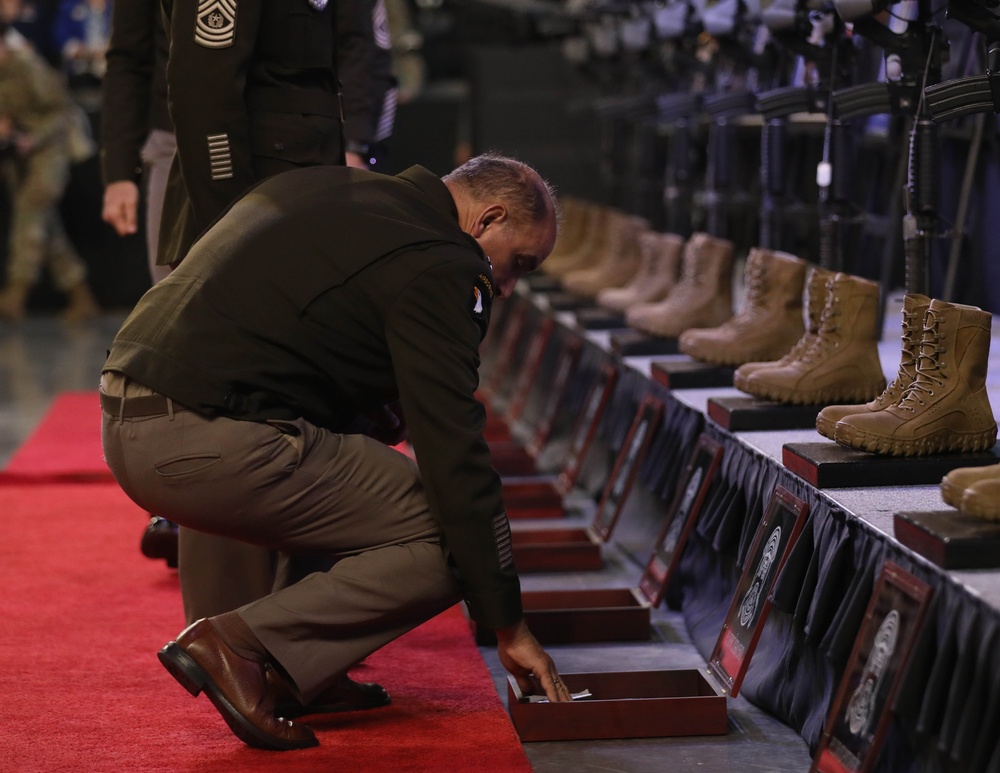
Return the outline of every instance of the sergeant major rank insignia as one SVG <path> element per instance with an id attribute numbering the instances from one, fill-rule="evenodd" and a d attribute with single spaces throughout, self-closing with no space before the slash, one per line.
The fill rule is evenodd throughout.
<path id="1" fill-rule="evenodd" d="M 195 43 L 208 48 L 225 48 L 233 45 L 235 41 L 235 29 L 237 5 L 236 0 L 199 0 L 194 37 Z"/>

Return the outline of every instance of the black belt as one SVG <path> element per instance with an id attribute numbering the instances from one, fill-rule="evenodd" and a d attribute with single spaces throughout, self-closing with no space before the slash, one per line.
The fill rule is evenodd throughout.
<path id="1" fill-rule="evenodd" d="M 102 410 L 114 417 L 124 419 L 166 415 L 191 410 L 160 394 L 156 394 L 123 398 L 110 395 L 100 391 L 100 399 Z"/>

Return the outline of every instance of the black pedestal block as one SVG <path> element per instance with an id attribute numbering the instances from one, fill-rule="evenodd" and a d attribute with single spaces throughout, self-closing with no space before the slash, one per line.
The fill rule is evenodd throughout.
<path id="1" fill-rule="evenodd" d="M 653 336 L 631 329 L 612 334 L 610 341 L 612 350 L 619 356 L 653 356 L 679 353 L 678 342 L 677 338 L 665 338 Z"/>
<path id="2" fill-rule="evenodd" d="M 816 414 L 825 406 L 821 405 L 797 405 L 767 401 L 748 396 L 712 398 L 708 400 L 707 411 L 710 418 L 725 429 L 732 431 L 760 431 L 786 429 L 815 429 Z"/>
<path id="3" fill-rule="evenodd" d="M 953 509 L 921 512 L 901 512 L 894 515 L 894 534 L 900 542 L 938 566 L 948 569 L 1000 568 L 1000 523 L 980 519 Z"/>
<path id="4" fill-rule="evenodd" d="M 584 308 L 594 307 L 595 303 L 594 299 L 565 292 L 556 292 L 547 296 L 550 309 L 554 311 L 577 311 Z"/>
<path id="5" fill-rule="evenodd" d="M 995 464 L 998 458 L 990 452 L 933 455 L 913 457 L 884 456 L 845 448 L 832 441 L 810 443 L 788 443 L 783 446 L 782 454 L 785 467 L 803 479 L 819 488 L 840 488 L 920 485 L 937 485 L 950 470 L 959 468 Z"/>
<path id="6" fill-rule="evenodd" d="M 562 291 L 562 282 L 556 277 L 541 273 L 535 274 L 530 274 L 523 279 L 527 286 L 532 292 L 541 293 L 550 293 Z"/>
<path id="7" fill-rule="evenodd" d="M 575 313 L 577 324 L 587 330 L 606 330 L 628 328 L 623 313 L 598 307 L 587 307 L 579 310 Z"/>
<path id="8" fill-rule="evenodd" d="M 693 360 L 665 360 L 651 363 L 651 375 L 657 382 L 671 389 L 684 389 L 707 388 L 729 386 L 733 384 L 734 368 Z"/>

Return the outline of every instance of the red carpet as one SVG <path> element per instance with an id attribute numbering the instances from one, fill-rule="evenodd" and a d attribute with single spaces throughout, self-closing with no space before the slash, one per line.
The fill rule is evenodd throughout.
<path id="1" fill-rule="evenodd" d="M 15 452 L 6 468 L 0 472 L 0 481 L 26 481 L 35 482 L 58 481 L 109 480 L 113 478 L 103 459 L 100 435 L 101 412 L 97 391 L 89 392 L 66 392 L 57 397 L 40 424 L 24 444 Z"/>
<path id="2" fill-rule="evenodd" d="M 154 653 L 183 627 L 176 573 L 139 555 L 137 542 L 146 517 L 112 482 L 30 484 L 0 481 L 0 678 L 4 707 L 0 717 L 0 768 L 6 773 L 188 771 L 357 771 L 361 773 L 465 771 L 529 772 L 531 768 L 457 606 L 373 655 L 354 675 L 362 680 L 382 682 L 393 695 L 393 705 L 379 710 L 309 720 L 322 744 L 316 749 L 276 754 L 247 748 L 232 735 L 204 696 L 193 698 L 164 671 Z"/>

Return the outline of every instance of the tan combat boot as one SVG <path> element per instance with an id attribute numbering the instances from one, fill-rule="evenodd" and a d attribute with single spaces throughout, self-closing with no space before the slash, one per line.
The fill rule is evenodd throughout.
<path id="1" fill-rule="evenodd" d="M 968 489 L 984 481 L 995 481 L 1000 482 L 1000 465 L 995 464 L 984 466 L 959 468 L 951 471 L 943 477 L 940 487 L 942 498 L 949 505 L 961 509 L 963 497 Z M 997 490 L 994 502 L 997 515 L 992 517 L 1000 518 L 1000 490 Z M 977 502 L 977 509 L 982 510 L 982 504 Z"/>
<path id="2" fill-rule="evenodd" d="M 609 287 L 599 292 L 597 296 L 598 305 L 609 310 L 623 312 L 637 304 L 658 302 L 666 298 L 678 281 L 684 242 L 683 237 L 672 233 L 663 233 L 647 230 L 639 234 L 640 267 L 632 281 L 624 287 Z"/>
<path id="3" fill-rule="evenodd" d="M 991 331 L 991 315 L 975 307 L 948 303 L 934 299 L 927 309 L 917 360 L 915 377 L 898 402 L 877 413 L 856 414 L 845 417 L 835 427 L 835 441 L 846 447 L 887 455 L 902 456 L 981 451 L 990 448 L 995 443 L 997 430 L 985 386 Z"/>
<path id="4" fill-rule="evenodd" d="M 604 256 L 604 247 L 611 224 L 622 213 L 602 205 L 590 205 L 582 230 L 577 243 L 558 256 L 550 256 L 543 262 L 541 267 L 548 275 L 561 278 L 571 271 L 595 265 Z"/>
<path id="5" fill-rule="evenodd" d="M 802 336 L 786 354 L 779 359 L 763 361 L 749 361 L 739 366 L 734 373 L 734 386 L 744 391 L 746 380 L 759 369 L 786 365 L 799 359 L 808 349 L 817 337 L 827 293 L 827 283 L 834 277 L 834 272 L 817 267 L 811 267 L 808 271 L 803 293 L 804 321 L 804 332 Z"/>
<path id="6" fill-rule="evenodd" d="M 676 338 L 685 330 L 694 327 L 716 327 L 732 317 L 732 282 L 733 242 L 703 233 L 696 233 L 689 238 L 684 248 L 681 278 L 662 302 L 649 304 L 640 304 L 629 309 L 626 313 L 627 324 L 634 329 L 659 337 Z"/>
<path id="7" fill-rule="evenodd" d="M 561 197 L 559 203 L 562 216 L 555 244 L 549 258 L 559 260 L 564 256 L 579 248 L 585 236 L 587 227 L 587 220 L 596 205 L 573 197 Z"/>
<path id="8" fill-rule="evenodd" d="M 879 288 L 874 282 L 843 273 L 837 273 L 828 284 L 826 299 L 818 332 L 808 349 L 795 360 L 783 365 L 756 369 L 745 381 L 744 391 L 763 399 L 796 404 L 809 404 L 843 402 L 858 402 L 871 399 L 886 387 L 877 351 L 878 329 Z"/>
<path id="9" fill-rule="evenodd" d="M 746 296 L 743 311 L 716 328 L 695 328 L 684 331 L 679 338 L 680 351 L 702 361 L 724 365 L 739 365 L 746 362 L 776 360 L 786 354 L 801 338 L 804 332 L 802 299 L 807 263 L 792 254 L 753 247 L 748 256 L 745 269 Z"/>
<path id="10" fill-rule="evenodd" d="M 959 508 L 964 513 L 988 520 L 1000 521 L 1000 465 L 993 465 L 985 468 L 984 472 L 989 471 L 989 473 L 967 487 L 963 495 Z"/>
<path id="11" fill-rule="evenodd" d="M 614 219 L 608 235 L 604 253 L 596 265 L 568 272 L 561 278 L 565 290 L 573 294 L 588 298 L 595 298 L 602 289 L 613 287 L 620 287 L 628 283 L 635 275 L 640 266 L 639 234 L 648 229 L 648 222 L 639 216 L 623 215 Z"/>
<path id="12" fill-rule="evenodd" d="M 916 370 L 916 359 L 923 330 L 923 319 L 931 300 L 927 296 L 916 294 L 907 294 L 904 298 L 902 314 L 902 348 L 899 368 L 896 376 L 888 385 L 883 393 L 868 403 L 847 405 L 833 405 L 823 408 L 816 417 L 816 429 L 821 435 L 834 440 L 835 426 L 839 421 L 849 415 L 881 411 L 899 401 L 904 391 L 915 378 Z"/>

